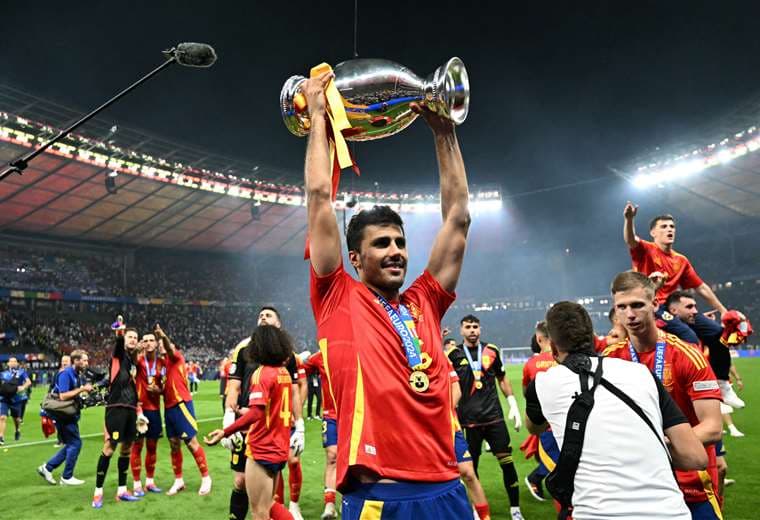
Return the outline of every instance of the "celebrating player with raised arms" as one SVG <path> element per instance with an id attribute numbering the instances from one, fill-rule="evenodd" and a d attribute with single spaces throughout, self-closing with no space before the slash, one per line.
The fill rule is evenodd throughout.
<path id="1" fill-rule="evenodd" d="M 292 377 L 283 365 L 292 354 L 292 342 L 286 333 L 279 328 L 271 325 L 260 325 L 255 331 L 247 348 L 252 362 L 258 365 L 251 377 L 250 386 L 247 390 L 247 412 L 226 428 L 212 431 L 205 439 L 207 444 L 213 445 L 246 429 L 246 439 L 245 486 L 253 520 L 292 519 L 292 515 L 273 497 L 275 480 L 287 462 L 289 455 L 292 415 Z"/>
<path id="2" fill-rule="evenodd" d="M 311 301 L 317 327 L 318 342 L 324 357 L 327 380 L 334 393 L 338 422 L 337 489 L 343 493 L 342 519 L 351 520 L 362 518 L 416 519 L 420 518 L 461 519 L 472 515 L 464 488 L 459 480 L 453 442 L 449 365 L 441 349 L 440 319 L 452 303 L 463 260 L 470 219 L 468 208 L 469 196 L 464 165 L 452 122 L 416 105 L 412 108 L 423 116 L 433 132 L 440 173 L 442 224 L 434 243 L 425 271 L 402 293 L 408 257 L 402 218 L 386 205 L 355 213 L 345 232 L 351 265 L 358 275 L 358 281 L 344 270 L 339 229 L 331 200 L 333 183 L 328 140 L 325 88 L 332 79 L 331 72 L 308 80 L 302 86 L 312 121 L 306 157 L 305 173 L 311 278 Z"/>
<path id="3" fill-rule="evenodd" d="M 154 483 L 158 441 L 162 435 L 162 419 L 160 411 L 161 397 L 163 390 L 163 380 L 166 374 L 164 357 L 159 355 L 156 337 L 152 332 L 143 335 L 141 342 L 142 346 L 142 353 L 137 357 L 136 364 L 137 369 L 136 384 L 138 400 L 138 405 L 147 426 L 145 433 L 140 433 L 132 446 L 131 459 L 131 467 L 134 481 L 133 492 L 134 496 L 144 496 L 145 492 L 161 493 L 161 489 Z M 141 483 L 141 454 L 144 443 L 146 447 L 145 467 L 146 471 L 146 484 L 144 489 Z"/>
<path id="4" fill-rule="evenodd" d="M 157 323 L 154 330 L 155 336 L 165 350 L 166 378 L 163 390 L 166 431 L 170 443 L 172 468 L 176 479 L 166 495 L 172 496 L 185 489 L 182 471 L 183 460 L 181 446 L 185 444 L 193 456 L 201 474 L 201 484 L 198 495 L 206 495 L 210 493 L 212 485 L 212 481 L 209 474 L 205 451 L 197 439 L 197 425 L 192 398 L 188 385 L 185 359 L 181 351 L 169 338 Z"/>

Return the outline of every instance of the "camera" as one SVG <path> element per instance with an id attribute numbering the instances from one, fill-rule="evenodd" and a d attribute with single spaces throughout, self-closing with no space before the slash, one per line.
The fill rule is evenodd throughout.
<path id="1" fill-rule="evenodd" d="M 78 396 L 80 408 L 85 408 L 104 405 L 106 401 L 106 392 L 108 387 L 109 381 L 105 373 L 97 372 L 89 368 L 82 373 L 82 379 L 93 386 L 92 392 L 83 393 Z"/>

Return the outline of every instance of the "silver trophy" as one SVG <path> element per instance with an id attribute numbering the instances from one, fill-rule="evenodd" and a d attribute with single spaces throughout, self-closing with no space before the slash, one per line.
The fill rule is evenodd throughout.
<path id="1" fill-rule="evenodd" d="M 459 125 L 467 118 L 469 104 L 469 80 L 464 64 L 459 58 L 453 57 L 424 80 L 404 66 L 388 60 L 378 59 L 353 59 L 338 64 L 334 68 L 336 86 L 342 97 L 346 112 L 351 128 L 343 131 L 344 138 L 351 141 L 364 141 L 382 138 L 398 133 L 412 123 L 419 116 L 408 106 L 413 102 L 421 102 Z M 284 122 L 289 131 L 297 136 L 307 136 L 310 126 L 308 109 L 300 88 L 306 78 L 298 75 L 290 77 L 285 83 L 280 94 L 280 108 Z"/>

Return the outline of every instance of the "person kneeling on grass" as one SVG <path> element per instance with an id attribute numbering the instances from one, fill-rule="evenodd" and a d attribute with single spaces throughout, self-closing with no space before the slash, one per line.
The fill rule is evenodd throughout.
<path id="1" fill-rule="evenodd" d="M 253 520 L 277 520 L 294 518 L 283 505 L 273 500 L 275 480 L 288 460 L 292 411 L 291 388 L 291 376 L 283 365 L 292 354 L 292 341 L 285 331 L 270 325 L 260 325 L 254 332 L 250 345 L 252 357 L 260 365 L 251 377 L 249 411 L 227 428 L 214 430 L 203 440 L 210 446 L 219 443 L 223 438 L 232 436 L 247 428 L 247 441 L 245 475 L 246 489 Z"/>

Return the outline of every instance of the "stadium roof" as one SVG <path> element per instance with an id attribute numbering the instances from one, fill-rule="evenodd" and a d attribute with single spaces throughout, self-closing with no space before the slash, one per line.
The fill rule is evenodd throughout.
<path id="1" fill-rule="evenodd" d="M 278 254 L 299 254 L 303 252 L 306 231 L 305 198 L 300 183 L 289 184 L 296 174 L 211 154 L 128 129 L 113 127 L 95 119 L 85 127 L 88 136 L 74 133 L 31 162 L 22 176 L 12 175 L 0 183 L 0 232 L 19 232 L 81 240 L 111 242 L 133 247 L 152 247 Z M 46 140 L 81 114 L 0 84 L 0 164 L 7 163 Z M 352 207 L 352 200 L 360 208 L 380 202 L 405 212 L 438 212 L 437 195 L 420 189 L 414 191 L 377 193 L 370 191 L 341 192 L 336 208 Z M 477 191 L 473 196 L 476 206 L 483 210 L 501 209 L 501 197 L 498 189 L 489 187 Z"/>
<path id="2" fill-rule="evenodd" d="M 635 158 L 622 167 L 619 173 L 640 189 L 659 190 L 669 203 L 685 210 L 704 222 L 716 224 L 728 224 L 760 218 L 760 152 L 760 130 L 760 96 L 736 107 L 732 112 L 685 137 L 681 142 L 664 145 L 647 154 Z"/>

